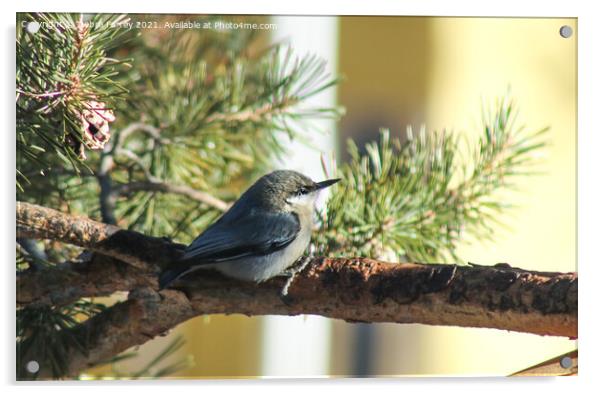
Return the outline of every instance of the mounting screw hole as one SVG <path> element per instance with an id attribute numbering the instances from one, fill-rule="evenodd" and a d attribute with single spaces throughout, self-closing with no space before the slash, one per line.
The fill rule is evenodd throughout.
<path id="1" fill-rule="evenodd" d="M 564 38 L 568 38 L 572 36 L 573 32 L 573 30 L 570 26 L 566 25 L 564 25 L 560 28 L 559 32 L 560 36 Z"/>
<path id="2" fill-rule="evenodd" d="M 571 358 L 569 357 L 563 357 L 560 361 L 560 363 L 561 367 L 567 369 L 571 367 L 573 363 Z"/>
<path id="3" fill-rule="evenodd" d="M 40 368 L 40 366 L 38 362 L 34 360 L 31 360 L 33 361 L 30 361 L 26 364 L 26 368 L 28 372 L 33 374 L 38 372 Z"/>

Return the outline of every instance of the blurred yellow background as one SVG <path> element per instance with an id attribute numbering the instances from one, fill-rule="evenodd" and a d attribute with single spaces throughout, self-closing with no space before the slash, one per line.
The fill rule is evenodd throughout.
<path id="1" fill-rule="evenodd" d="M 549 146 L 542 157 L 541 174 L 519 180 L 518 192 L 503 194 L 507 201 L 518 206 L 501 219 L 508 227 L 500 227 L 494 242 L 462 244 L 458 253 L 464 260 L 481 264 L 509 263 L 522 268 L 549 271 L 576 271 L 576 88 L 577 19 L 529 18 L 338 17 L 326 21 L 335 27 L 334 38 L 337 44 L 333 58 L 345 80 L 337 90 L 338 102 L 347 108 L 347 113 L 337 126 L 339 144 L 350 137 L 360 143 L 377 138 L 378 127 L 389 127 L 394 135 L 403 135 L 407 123 L 419 128 L 424 123 L 429 131 L 442 128 L 475 136 L 479 133 L 481 102 L 489 103 L 509 92 L 520 110 L 518 122 L 534 130 L 549 126 Z M 314 339 L 302 335 L 328 335 L 320 357 L 326 357 L 325 370 L 319 375 L 459 375 L 464 376 L 507 375 L 576 348 L 576 341 L 565 339 L 482 329 L 386 324 L 362 325 L 322 319 L 320 331 L 302 329 L 290 332 L 290 342 Z M 181 325 L 168 336 L 146 343 L 140 350 L 143 358 L 155 355 L 176 335 L 182 334 L 188 342 L 172 359 L 193 355 L 195 365 L 174 375 L 187 378 L 260 376 L 265 374 L 266 319 L 235 316 L 199 317 Z M 562 38 L 558 32 L 562 25 L 572 26 L 574 34 L 569 38 Z M 295 17 L 279 17 L 279 26 L 295 21 Z M 107 367 L 90 372 L 102 373 Z M 127 368 L 135 369 L 135 360 Z"/>

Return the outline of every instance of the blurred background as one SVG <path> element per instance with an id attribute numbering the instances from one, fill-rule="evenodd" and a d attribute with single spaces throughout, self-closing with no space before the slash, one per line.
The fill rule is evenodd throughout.
<path id="1" fill-rule="evenodd" d="M 323 177 L 319 159 L 321 153 L 337 155 L 340 161 L 345 160 L 344 143 L 350 137 L 359 145 L 378 138 L 378 129 L 387 126 L 395 136 L 404 137 L 406 125 L 463 133 L 469 137 L 478 135 L 482 104 L 507 94 L 514 98 L 520 110 L 519 123 L 533 128 L 550 127 L 549 142 L 539 175 L 518 180 L 519 193 L 508 193 L 506 201 L 518 206 L 501 219 L 506 226 L 497 228 L 495 241 L 464 243 L 457 252 L 464 261 L 488 264 L 503 262 L 526 269 L 549 271 L 576 271 L 576 83 L 577 19 L 386 17 L 279 17 L 263 18 L 276 25 L 275 29 L 258 33 L 264 42 L 289 43 L 297 53 L 311 52 L 327 59 L 330 71 L 345 76 L 342 84 L 310 99 L 313 104 L 325 105 L 340 104 L 346 108 L 346 113 L 339 122 L 324 119 L 315 123 L 323 132 L 312 139 L 315 150 L 301 144 L 293 145 L 286 165 L 319 179 Z M 122 363 L 123 369 L 137 369 L 141 359 L 154 357 L 179 334 L 187 341 L 170 359 L 189 358 L 191 365 L 171 376 L 182 378 L 355 376 L 437 375 L 472 376 L 507 375 L 577 348 L 576 341 L 494 330 L 390 324 L 354 324 L 312 316 L 288 317 L 249 317 L 235 316 L 199 316 L 177 327 L 169 335 L 152 340 L 139 348 L 139 357 Z M 573 28 L 573 36 L 562 38 L 558 31 L 564 24 Z M 88 371 L 90 376 L 107 373 L 111 368 L 105 366 Z"/>

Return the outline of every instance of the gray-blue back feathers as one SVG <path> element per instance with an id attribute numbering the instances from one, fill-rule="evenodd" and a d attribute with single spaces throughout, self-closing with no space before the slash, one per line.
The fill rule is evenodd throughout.
<path id="1" fill-rule="evenodd" d="M 266 259 L 282 258 L 280 251 L 290 245 L 297 239 L 297 245 L 293 245 L 296 254 L 306 248 L 309 241 L 308 231 L 303 231 L 303 237 L 297 237 L 302 230 L 299 217 L 288 209 L 287 199 L 301 189 L 314 187 L 315 183 L 310 178 L 293 171 L 279 170 L 266 175 L 261 178 L 246 191 L 226 213 L 210 226 L 189 245 L 180 260 L 169 266 L 160 276 L 160 287 L 163 288 L 176 279 L 203 266 L 222 267 L 229 270 L 232 263 L 247 270 L 258 269 L 252 265 L 266 264 Z M 245 274 L 241 272 L 241 277 L 248 276 L 252 279 L 266 279 L 254 273 Z M 271 275 L 270 271 L 262 276 Z"/>

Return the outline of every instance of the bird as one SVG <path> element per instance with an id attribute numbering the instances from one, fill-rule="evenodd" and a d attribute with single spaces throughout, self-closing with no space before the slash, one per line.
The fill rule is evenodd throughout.
<path id="1" fill-rule="evenodd" d="M 309 246 L 312 231 L 315 203 L 320 191 L 340 181 L 338 178 L 316 182 L 301 173 L 290 170 L 277 170 L 261 177 L 241 195 L 239 199 L 216 221 L 197 237 L 184 251 L 182 256 L 163 270 L 159 278 L 159 288 L 163 289 L 184 276 L 199 269 L 211 268 L 230 278 L 258 283 L 282 274 L 298 260 Z M 289 279 L 282 291 L 282 296 L 286 294 L 295 273 L 301 271 L 308 261 L 299 269 L 289 274 Z"/>

